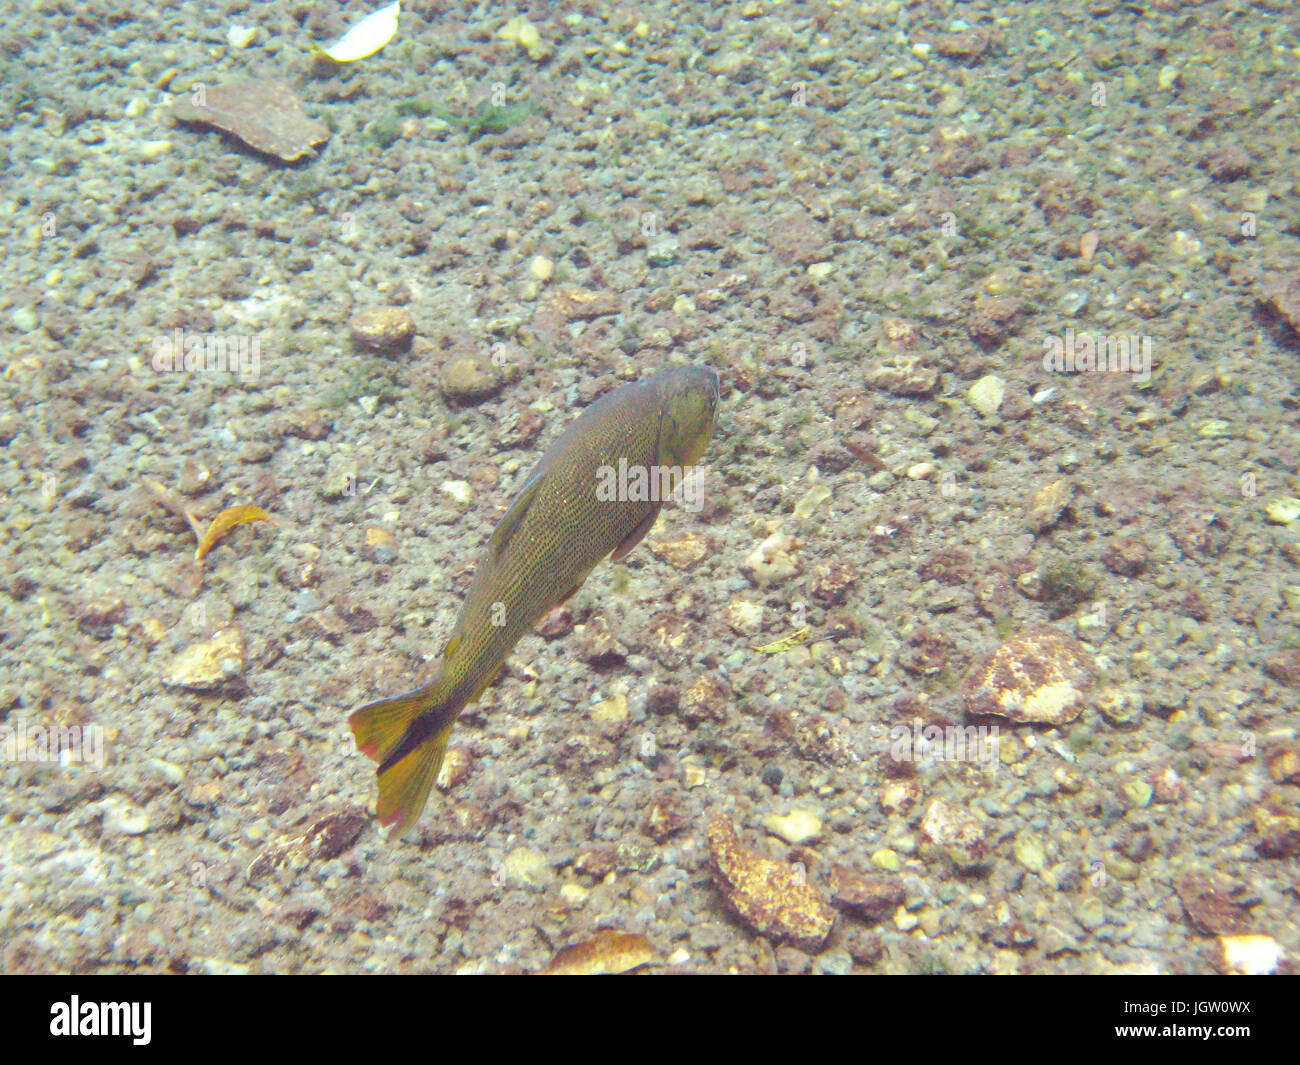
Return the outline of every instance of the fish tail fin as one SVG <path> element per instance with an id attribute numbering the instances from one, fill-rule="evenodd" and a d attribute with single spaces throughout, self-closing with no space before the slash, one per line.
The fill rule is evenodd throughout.
<path id="1" fill-rule="evenodd" d="M 431 683 L 413 691 L 391 698 L 372 702 L 353 712 L 347 720 L 359 751 L 376 762 L 383 762 L 399 745 L 416 719 L 437 705 L 440 695 L 435 691 L 439 677 Z"/>
<path id="2" fill-rule="evenodd" d="M 443 761 L 453 724 L 448 723 L 407 753 L 381 765 L 378 772 L 378 817 L 381 824 L 389 829 L 389 838 L 396 838 L 404 833 L 422 813 Z"/>
<path id="3" fill-rule="evenodd" d="M 440 675 L 423 687 L 396 697 L 371 703 L 355 711 L 348 720 L 359 750 L 378 763 L 378 816 L 381 824 L 390 829 L 390 839 L 401 835 L 421 814 L 442 764 L 456 713 L 446 701 L 446 691 Z"/>

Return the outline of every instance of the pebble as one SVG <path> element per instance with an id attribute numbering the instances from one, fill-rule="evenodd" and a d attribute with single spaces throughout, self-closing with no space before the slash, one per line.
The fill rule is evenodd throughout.
<path id="1" fill-rule="evenodd" d="M 242 79 L 225 84 L 205 86 L 203 94 L 186 94 L 175 97 L 170 108 L 171 115 L 179 121 L 205 123 L 236 137 L 255 149 L 289 162 L 314 153 L 314 146 L 328 140 L 331 130 L 325 122 L 308 117 L 294 89 L 286 82 L 260 77 Z"/>
<path id="2" fill-rule="evenodd" d="M 592 706 L 590 713 L 592 721 L 598 724 L 616 724 L 625 721 L 628 717 L 628 700 L 624 694 L 620 693 L 606 699 L 602 700 Z"/>
<path id="3" fill-rule="evenodd" d="M 1300 854 L 1300 817 L 1292 809 L 1280 806 L 1261 805 L 1254 810 L 1253 818 L 1256 832 L 1259 837 L 1257 847 L 1260 854 L 1268 858 L 1278 858 Z"/>
<path id="4" fill-rule="evenodd" d="M 796 808 L 785 815 L 770 815 L 763 820 L 763 826 L 770 832 L 793 845 L 804 845 L 821 837 L 823 827 L 822 821 L 812 812 Z"/>
<path id="5" fill-rule="evenodd" d="M 742 563 L 741 570 L 761 587 L 779 583 L 802 572 L 802 567 L 795 556 L 797 545 L 792 536 L 776 531 L 758 544 Z"/>
<path id="6" fill-rule="evenodd" d="M 354 341 L 360 346 L 374 351 L 389 352 L 409 348 L 416 331 L 413 318 L 404 307 L 379 307 L 360 310 L 349 319 L 349 330 Z"/>
<path id="7" fill-rule="evenodd" d="M 903 858 L 896 850 L 886 848 L 875 851 L 871 856 L 871 862 L 876 868 L 886 872 L 899 872 L 903 867 Z"/>
<path id="8" fill-rule="evenodd" d="M 40 327 L 40 317 L 36 310 L 30 306 L 21 306 L 12 313 L 11 320 L 15 328 L 24 333 L 31 333 Z"/>
<path id="9" fill-rule="evenodd" d="M 234 627 L 217 632 L 211 639 L 193 644 L 176 655 L 163 678 L 166 685 L 198 691 L 208 691 L 219 687 L 242 673 L 244 666 L 244 641 L 241 631 Z"/>
<path id="10" fill-rule="evenodd" d="M 577 907 L 582 905 L 590 894 L 592 890 L 579 883 L 571 881 L 562 886 L 560 890 L 561 897 L 572 906 Z"/>
<path id="11" fill-rule="evenodd" d="M 726 608 L 725 615 L 728 626 L 735 632 L 742 635 L 756 635 L 762 630 L 763 608 L 761 603 L 737 598 L 732 600 Z"/>
<path id="12" fill-rule="evenodd" d="M 1111 725 L 1120 726 L 1131 724 L 1141 717 L 1144 707 L 1144 700 L 1139 693 L 1123 689 L 1111 687 L 1102 690 L 1095 698 L 1094 703 L 1101 714 Z"/>
<path id="13" fill-rule="evenodd" d="M 836 948 L 827 951 L 814 960 L 814 972 L 824 975 L 847 975 L 852 971 L 853 959 L 849 951 L 843 948 Z"/>
<path id="14" fill-rule="evenodd" d="M 1017 861 L 1027 870 L 1036 874 L 1041 873 L 1045 867 L 1046 861 L 1045 850 L 1041 839 L 1037 832 L 1031 830 L 1019 833 L 1013 846 L 1013 853 Z"/>
<path id="15" fill-rule="evenodd" d="M 1300 783 L 1300 748 L 1293 746 L 1288 746 L 1271 753 L 1267 762 L 1269 774 L 1275 783 Z"/>
<path id="16" fill-rule="evenodd" d="M 147 811 L 124 800 L 111 798 L 106 804 L 103 817 L 103 830 L 108 835 L 141 835 L 147 832 L 150 826 L 150 818 Z"/>
<path id="17" fill-rule="evenodd" d="M 204 974 L 211 975 L 248 975 L 253 970 L 250 964 L 209 957 L 194 959 L 193 964 L 194 969 Z"/>
<path id="18" fill-rule="evenodd" d="M 554 262 L 549 258 L 540 255 L 533 258 L 530 263 L 530 274 L 537 280 L 543 282 L 549 281 L 553 275 L 554 269 Z"/>
<path id="19" fill-rule="evenodd" d="M 968 400 L 981 416 L 991 419 L 996 416 L 1005 396 L 1006 382 L 996 375 L 986 375 L 977 380 L 968 391 Z"/>
<path id="20" fill-rule="evenodd" d="M 396 560 L 398 554 L 396 541 L 391 532 L 381 526 L 369 526 L 364 531 L 364 541 L 367 553 L 373 560 L 382 564 L 390 564 Z"/>
<path id="21" fill-rule="evenodd" d="M 795 505 L 793 512 L 796 517 L 803 519 L 810 517 L 820 509 L 824 503 L 832 497 L 832 490 L 824 484 L 816 484 L 811 487 Z"/>
<path id="22" fill-rule="evenodd" d="M 900 354 L 882 361 L 868 376 L 868 384 L 896 395 L 905 396 L 927 395 L 933 392 L 939 381 L 939 371 L 926 363 L 918 356 Z"/>
<path id="23" fill-rule="evenodd" d="M 1285 959 L 1286 955 L 1281 945 L 1268 935 L 1232 935 L 1219 937 L 1223 967 L 1229 972 L 1242 975 L 1267 975 L 1273 973 Z"/>
<path id="24" fill-rule="evenodd" d="M 445 399 L 456 406 L 467 406 L 477 404 L 499 393 L 504 385 L 503 374 L 490 359 L 476 353 L 457 356 L 448 361 L 441 370 L 438 381 L 440 390 Z"/>
<path id="25" fill-rule="evenodd" d="M 228 29 L 226 37 L 228 45 L 233 49 L 243 49 L 253 42 L 257 35 L 257 26 L 243 26 L 233 23 Z"/>
<path id="26" fill-rule="evenodd" d="M 988 858 L 982 821 L 976 813 L 937 798 L 932 801 L 921 822 L 921 830 L 950 860 L 959 870 L 968 871 L 987 864 Z"/>
<path id="27" fill-rule="evenodd" d="M 1271 500 L 1265 507 L 1265 515 L 1270 523 L 1282 525 L 1288 525 L 1300 518 L 1300 500 L 1292 496 Z"/>
<path id="28" fill-rule="evenodd" d="M 547 885 L 554 875 L 544 855 L 534 849 L 526 847 L 517 847 L 508 853 L 501 866 L 501 872 L 505 879 L 516 884 L 530 887 Z"/>
<path id="29" fill-rule="evenodd" d="M 1032 529 L 1038 532 L 1046 531 L 1058 522 L 1072 502 L 1077 492 L 1077 486 L 1068 479 L 1057 479 L 1042 486 L 1035 494 L 1031 502 L 1028 523 Z"/>
<path id="30" fill-rule="evenodd" d="M 864 875 L 845 866 L 836 864 L 832 870 L 832 900 L 836 906 L 862 921 L 873 923 L 884 919 L 904 904 L 905 894 L 902 879 L 891 875 Z"/>
<path id="31" fill-rule="evenodd" d="M 541 60 L 550 54 L 551 49 L 542 38 L 536 26 L 526 18 L 520 16 L 511 19 L 503 25 L 496 35 L 499 39 L 515 43 L 525 50 L 532 60 Z"/>

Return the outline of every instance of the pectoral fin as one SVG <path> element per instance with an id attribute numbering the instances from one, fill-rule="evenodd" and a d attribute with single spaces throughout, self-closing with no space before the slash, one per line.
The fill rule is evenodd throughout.
<path id="1" fill-rule="evenodd" d="M 498 559 L 517 531 L 536 497 L 545 477 L 539 472 L 529 478 L 495 529 L 489 545 L 493 557 Z"/>
<path id="2" fill-rule="evenodd" d="M 625 539 L 619 545 L 610 556 L 612 561 L 620 561 L 645 537 L 653 526 L 658 516 L 659 506 L 652 508 Z"/>

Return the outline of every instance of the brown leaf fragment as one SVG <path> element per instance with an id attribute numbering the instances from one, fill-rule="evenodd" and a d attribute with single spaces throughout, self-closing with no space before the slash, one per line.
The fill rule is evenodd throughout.
<path id="1" fill-rule="evenodd" d="M 217 515 L 201 538 L 195 556 L 196 561 L 201 561 L 226 532 L 237 525 L 267 520 L 273 524 L 279 524 L 262 508 L 250 505 L 237 505 L 224 510 Z"/>
<path id="2" fill-rule="evenodd" d="M 309 117 L 289 84 L 273 79 L 246 79 L 219 86 L 197 86 L 190 94 L 175 101 L 171 107 L 172 116 L 181 121 L 207 124 L 233 136 L 256 150 L 289 162 L 314 153 L 313 146 L 327 140 L 331 132 L 325 123 Z"/>
<path id="3" fill-rule="evenodd" d="M 590 939 L 562 949 L 542 973 L 548 975 L 598 975 L 628 972 L 651 961 L 654 956 L 653 947 L 644 935 L 613 930 L 603 930 Z"/>

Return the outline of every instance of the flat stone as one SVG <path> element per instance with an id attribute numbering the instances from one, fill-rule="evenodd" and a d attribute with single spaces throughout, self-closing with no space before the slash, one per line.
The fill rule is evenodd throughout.
<path id="1" fill-rule="evenodd" d="M 968 711 L 972 715 L 992 714 L 1017 722 L 1035 722 L 1061 725 L 1075 719 L 1083 709 L 1085 692 L 1090 688 L 1095 673 L 1091 657 L 1081 643 L 1052 626 L 1036 625 L 1009 639 L 970 668 L 962 683 Z"/>
<path id="2" fill-rule="evenodd" d="M 200 85 L 171 105 L 171 115 L 179 121 L 206 124 L 232 135 L 254 149 L 288 162 L 313 154 L 315 145 L 325 142 L 330 136 L 330 129 L 324 122 L 308 117 L 300 101 L 288 84 L 274 79 L 247 79 L 216 86 Z"/>

